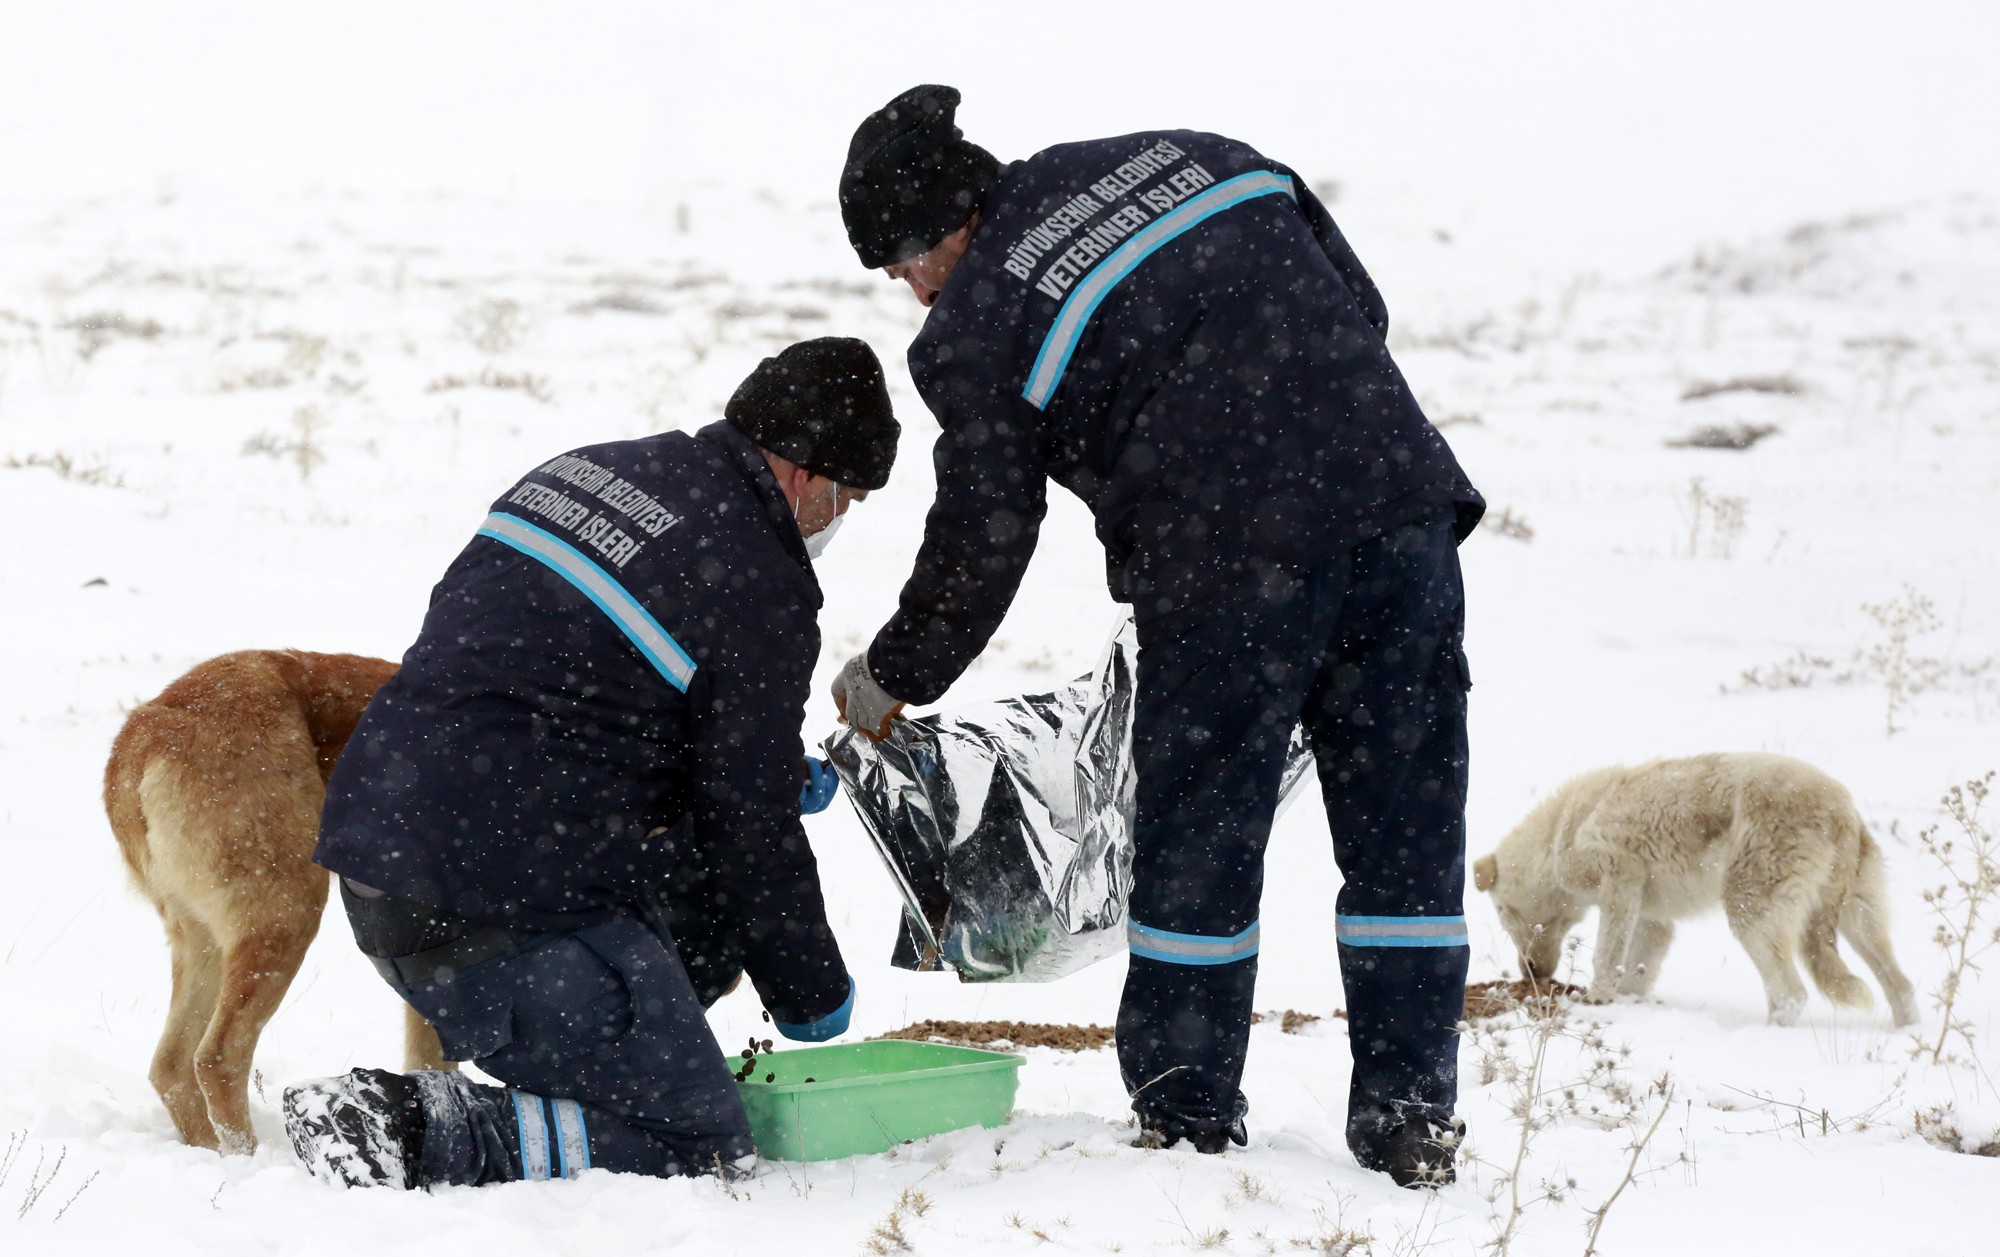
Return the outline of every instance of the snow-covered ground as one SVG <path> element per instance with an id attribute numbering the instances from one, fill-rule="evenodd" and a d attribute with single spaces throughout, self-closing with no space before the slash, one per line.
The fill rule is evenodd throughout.
<path id="1" fill-rule="evenodd" d="M 1340 1248 L 1342 1232 L 1372 1234 L 1372 1252 L 1471 1252 L 1503 1226 L 1508 1199 L 1487 1200 L 1520 1147 L 1499 1055 L 1524 1060 L 1533 1040 L 1518 1021 L 1465 1043 L 1463 1104 L 1475 1154 L 1455 1188 L 1414 1196 L 1354 1167 L 1339 1135 L 1349 1055 L 1338 1021 L 1252 1033 L 1250 1148 L 1219 1158 L 1135 1150 L 1111 1054 L 1030 1051 L 1014 1121 L 848 1162 L 770 1166 L 747 1187 L 618 1177 L 417 1195 L 335 1193 L 309 1180 L 284 1146 L 273 1104 L 284 1081 L 399 1058 L 395 1004 L 333 921 L 262 1042 L 257 1155 L 227 1160 L 180 1146 L 143 1075 L 167 1000 L 166 950 L 154 915 L 129 889 L 95 798 L 105 750 L 123 712 L 203 657 L 247 646 L 401 653 L 435 580 L 498 490 L 539 458 L 585 442 L 708 422 L 756 359 L 806 335 L 863 335 L 885 359 L 906 433 L 901 463 L 825 558 L 824 674 L 866 639 L 891 606 L 928 504 L 930 423 L 899 364 L 922 313 L 900 288 L 853 268 L 824 176 L 858 113 L 922 76 L 962 83 L 1006 153 L 1160 120 L 1243 132 L 1319 183 L 1389 297 L 1397 358 L 1493 507 L 1465 552 L 1473 674 L 1473 850 L 1485 851 L 1550 787 L 1588 766 L 1715 749 L 1766 749 L 1808 758 L 1848 784 L 1888 855 L 1900 959 L 1927 995 L 1946 974 L 1920 892 L 1943 879 L 1918 842 L 1946 788 L 2000 767 L 2000 197 L 2000 165 L 1962 107 L 1983 103 L 1953 6 L 1916 6 L 1869 44 L 1866 6 L 1785 6 L 1799 40 L 1702 65 L 1773 75 L 1768 97 L 1797 140 L 1774 148 L 1768 116 L 1721 125 L 1722 106 L 1760 98 L 1732 72 L 1659 99 L 1697 34 L 1636 17 L 1594 19 L 1623 63 L 1493 25 L 1465 4 L 1440 62 L 1421 61 L 1419 32 L 1380 18 L 1308 22 L 1314 38 L 1367 38 L 1439 78 L 1421 129 L 1385 110 L 1363 126 L 1336 82 L 1308 91 L 1293 72 L 1263 104 L 1229 51 L 1217 79 L 1135 89 L 1148 117 L 1098 84 L 1064 111 L 1009 112 L 1003 92 L 1029 92 L 1010 32 L 985 49 L 836 75 L 796 146 L 752 147 L 734 174 L 715 143 L 686 142 L 692 178 L 567 200 L 445 168 L 460 190 L 413 195 L 406 169 L 359 190 L 285 190 L 250 179 L 44 181 L 12 150 L 0 225 L 0 515 L 14 552 L 0 570 L 0 1141 L 0 1246 L 10 1253 L 331 1251 L 900 1251 Z M 1652 1001 L 1581 1010 L 1607 1048 L 1555 1042 L 1544 1081 L 1566 1085 L 1608 1050 L 1636 1109 L 1597 1085 L 1528 1147 L 1522 1195 L 1562 1194 L 1525 1211 L 1513 1252 L 1576 1253 L 1671 1080 L 1672 1103 L 1604 1224 L 1601 1252 L 1992 1253 L 2000 1161 L 1949 1152 L 1917 1134 L 1918 1115 L 1944 1113 L 1972 1146 L 2000 1136 L 2000 972 L 1970 980 L 1960 1001 L 1985 1064 L 1925 1065 L 1884 1015 L 1836 1010 L 1815 994 L 1799 1027 L 1768 1028 L 1756 973 L 1718 917 L 1684 928 Z M 840 804 L 808 823 L 843 946 L 864 987 L 858 1035 L 937 1017 L 1108 1023 L 1123 973 L 1114 961 L 1052 986 L 970 986 L 887 968 L 897 900 L 852 816 Z M 1029 690 L 1087 669 L 1113 616 L 1084 512 L 1060 496 L 1017 609 L 951 702 Z M 1303 802 L 1281 821 L 1270 858 L 1259 1008 L 1329 1012 L 1341 1002 L 1328 923 L 1337 877 L 1317 807 Z M 1245 8 L 1280 68 L 1348 62 L 1365 88 L 1395 80 L 1381 60 L 1288 41 L 1277 5 Z M 698 128 L 697 87 L 718 83 L 741 29 L 713 16 L 693 24 L 706 62 L 653 103 Z M 1518 107 L 1472 99 L 1509 53 L 1553 72 L 1569 48 L 1581 95 L 1568 101 L 1530 74 Z M 1708 121 L 1697 136 L 1739 195 L 1667 186 L 1695 139 L 1662 120 L 1680 108 Z M 78 109 L 164 137 L 138 87 L 89 78 Z M 1515 961 L 1488 904 L 1471 898 L 1474 979 L 1507 976 Z M 1808 117 L 1873 52 L 1880 111 Z M 766 68 L 794 92 L 820 36 L 804 26 L 775 32 Z M 1774 426 L 1746 451 L 1676 445 L 1703 427 Z M 762 1023 L 747 990 L 717 1007 L 717 1037 L 736 1043 Z M 1913 686 L 1891 687 L 1883 665 L 1920 598 L 1938 626 L 1902 635 Z M 1705 15 L 1738 35 L 1789 31 L 1784 18 Z M 1313 107 L 1337 120 L 1337 143 L 1300 120 Z M 505 155 L 469 110 L 475 150 Z M 588 58 L 554 58 L 581 85 Z M 315 88 L 366 92 L 324 71 Z M 1562 204 L 1535 205 L 1538 172 Z"/>

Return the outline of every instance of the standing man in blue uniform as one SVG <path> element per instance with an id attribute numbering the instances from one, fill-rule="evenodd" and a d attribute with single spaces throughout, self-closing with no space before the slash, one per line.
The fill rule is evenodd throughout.
<path id="1" fill-rule="evenodd" d="M 935 702 L 982 649 L 1007 610 L 1035 546 L 1051 478 L 1091 507 L 1114 598 L 1133 604 L 1140 644 L 1133 750 L 1137 772 L 1129 973 L 1116 1026 L 1121 1070 L 1147 1139 L 1215 1151 L 1246 1138 L 1240 1081 L 1251 1018 L 1263 862 L 1288 736 L 1301 720 L 1312 742 L 1343 880 L 1334 921 L 1355 1061 L 1346 1133 L 1357 1160 L 1411 1186 L 1450 1178 L 1456 1140 L 1456 1037 L 1468 951 L 1462 911 L 1466 753 L 1463 600 L 1456 550 L 1484 506 L 1388 355 L 1384 301 L 1325 209 L 1295 173 L 1236 140 L 1174 129 L 1057 146 L 1005 167 L 959 133 L 956 90 L 926 85 L 905 93 L 860 124 L 840 182 L 842 216 L 861 263 L 907 283 L 930 313 L 908 356 L 913 380 L 943 429 L 934 448 L 938 493 L 898 611 L 834 683 L 844 720 L 879 737 L 903 704 Z"/>
<path id="2" fill-rule="evenodd" d="M 356 1184 L 472 1184 L 573 1175 L 590 1166 L 660 1175 L 733 1171 L 755 1152 L 731 1072 L 704 1018 L 705 1007 L 745 972 L 781 1035 L 813 1042 L 845 1032 L 855 989 L 827 923 L 815 864 L 801 826 L 802 724 L 823 601 L 812 563 L 851 504 L 887 482 L 898 434 L 879 361 L 861 340 L 828 338 L 796 344 L 761 364 L 708 427 L 582 448 L 545 461 L 505 492 L 436 588 L 420 637 L 365 714 L 330 782 L 316 861 L 336 873 L 357 942 L 396 991 L 435 1025 L 449 1059 L 473 1061 L 506 1087 L 474 1086 L 461 1073 L 360 1071 L 287 1089 L 283 1108 L 294 1147 L 316 1176 Z"/>

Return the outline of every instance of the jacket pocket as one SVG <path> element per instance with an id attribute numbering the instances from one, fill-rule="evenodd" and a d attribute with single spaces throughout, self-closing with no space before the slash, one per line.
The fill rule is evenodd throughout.
<path id="1" fill-rule="evenodd" d="M 659 969 L 670 962 L 678 965 L 678 957 L 674 955 L 649 923 L 635 917 L 626 917 L 578 931 L 573 937 L 600 967 L 592 976 L 597 983 L 586 1019 L 601 1044 L 622 1039 L 639 1025 Z"/>

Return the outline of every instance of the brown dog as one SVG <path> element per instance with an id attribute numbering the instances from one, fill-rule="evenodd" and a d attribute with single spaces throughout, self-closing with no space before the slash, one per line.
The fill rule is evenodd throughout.
<path id="1" fill-rule="evenodd" d="M 163 917 L 172 955 L 172 995 L 167 1021 L 149 1073 L 184 1142 L 232 1154 L 255 1150 L 247 1103 L 251 1064 L 258 1038 L 282 999 L 319 927 L 330 875 L 311 863 L 328 775 L 370 699 L 396 668 L 375 657 L 293 651 L 244 651 L 203 662 L 131 713 L 114 742 L 105 775 L 104 805 L 134 881 Z M 445 1068 L 435 1033 L 412 1009 L 405 1031 L 407 1067 Z"/>

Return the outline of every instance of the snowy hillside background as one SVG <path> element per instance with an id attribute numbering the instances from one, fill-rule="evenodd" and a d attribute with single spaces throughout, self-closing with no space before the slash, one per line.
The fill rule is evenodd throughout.
<path id="1" fill-rule="evenodd" d="M 2000 21 L 1970 3 L 1593 6 L 1166 4 L 1127 20 L 1052 6 L 959 16 L 894 6 L 425 5 L 10 8 L 0 33 L 0 517 L 13 548 L 0 573 L 0 1247 L 11 1253 L 862 1251 L 1474 1251 L 1506 1226 L 1520 1130 L 1505 1072 L 1534 1049 L 1528 1022 L 1495 1022 L 1465 1044 L 1463 1105 L 1477 1161 L 1432 1199 L 1356 1169 L 1340 1136 L 1348 1053 L 1338 1021 L 1256 1028 L 1247 1078 L 1252 1146 L 1221 1158 L 1135 1150 L 1111 1053 L 1029 1052 L 1015 1121 L 848 1162 L 770 1167 L 748 1187 L 616 1177 L 409 1196 L 334 1193 L 293 1164 L 273 1108 L 285 1081 L 399 1058 L 394 1001 L 331 921 L 261 1046 L 260 1152 L 231 1161 L 180 1146 L 144 1075 L 168 994 L 159 923 L 127 885 L 95 794 L 122 713 L 203 657 L 251 646 L 401 654 L 437 577 L 501 486 L 565 447 L 707 422 L 757 359 L 807 335 L 863 335 L 886 361 L 905 436 L 900 465 L 826 556 L 823 676 L 866 640 L 890 609 L 928 504 L 930 423 L 899 364 L 922 313 L 902 289 L 853 265 L 830 193 L 852 124 L 899 89 L 926 79 L 961 86 L 967 132 L 1006 158 L 1063 140 L 1170 124 L 1236 134 L 1295 166 L 1323 195 L 1389 299 L 1396 357 L 1493 509 L 1464 552 L 1473 676 L 1473 851 L 1485 851 L 1547 790 L 1586 767 L 1708 750 L 1763 749 L 1807 758 L 1847 783 L 1888 855 L 1899 957 L 1927 996 L 1947 973 L 1920 892 L 1944 880 L 1920 843 L 1945 791 L 2000 764 L 2000 85 L 1984 62 Z M 2000 971 L 1968 978 L 1959 1011 L 1979 1034 L 1962 1065 L 1913 1060 L 1911 1034 L 1813 996 L 1800 1027 L 1765 1027 L 1762 987 L 1719 917 L 1684 927 L 1652 1001 L 1576 1010 L 1543 1075 L 1579 1101 L 1527 1147 L 1520 1218 L 1512 1252 L 1577 1253 L 1671 1084 L 1671 1102 L 1602 1226 L 1600 1252 L 1991 1253 L 2000 1161 L 1958 1152 L 2000 1138 Z M 1051 987 L 975 987 L 887 968 L 897 900 L 851 814 L 840 804 L 809 823 L 837 929 L 863 989 L 857 1035 L 937 1017 L 1109 1023 L 1123 973 L 1113 961 Z M 1044 687 L 1087 669 L 1113 619 L 1085 513 L 1059 494 L 1025 590 L 993 648 L 946 704 Z M 1316 805 L 1288 813 L 1273 839 L 1258 1008 L 1328 1014 L 1341 1003 L 1328 922 L 1337 879 Z M 1483 897 L 1471 896 L 1474 979 L 1511 976 L 1515 958 Z M 761 1023 L 747 990 L 717 1006 L 717 1037 L 737 1042 Z M 1763 428 L 1751 449 L 1702 448 L 1703 431 Z"/>

